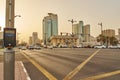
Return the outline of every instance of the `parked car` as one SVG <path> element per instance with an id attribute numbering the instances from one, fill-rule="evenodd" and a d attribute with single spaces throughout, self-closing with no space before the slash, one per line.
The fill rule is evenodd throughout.
<path id="1" fill-rule="evenodd" d="M 77 48 L 82 48 L 83 46 L 82 45 L 78 45 Z"/>
<path id="2" fill-rule="evenodd" d="M 114 46 L 110 45 L 112 46 L 108 46 L 108 48 L 113 49 L 117 49 L 118 47 L 119 46 Z"/>
<path id="3" fill-rule="evenodd" d="M 48 49 L 53 49 L 53 46 L 47 46 Z"/>
<path id="4" fill-rule="evenodd" d="M 34 46 L 28 46 L 29 51 L 30 50 L 33 50 L 34 48 Z"/>
<path id="5" fill-rule="evenodd" d="M 66 45 L 60 45 L 60 48 L 68 48 L 68 46 Z"/>
<path id="6" fill-rule="evenodd" d="M 116 46 L 119 48 L 117 49 L 120 49 L 120 45 Z"/>
<path id="7" fill-rule="evenodd" d="M 17 47 L 20 49 L 23 47 L 21 46 Z"/>
<path id="8" fill-rule="evenodd" d="M 43 45 L 44 48 L 47 48 L 47 45 Z"/>
<path id="9" fill-rule="evenodd" d="M 94 48 L 101 48 L 99 49 L 103 48 L 107 48 L 106 47 L 105 45 L 95 45 Z"/>
<path id="10" fill-rule="evenodd" d="M 26 50 L 27 49 L 26 46 L 22 46 L 21 49 L 22 50 Z"/>
<path id="11" fill-rule="evenodd" d="M 34 49 L 39 50 L 42 48 L 39 46 L 35 46 Z"/>

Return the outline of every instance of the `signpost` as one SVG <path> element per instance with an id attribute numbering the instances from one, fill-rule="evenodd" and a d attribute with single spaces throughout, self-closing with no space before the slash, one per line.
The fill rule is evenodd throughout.
<path id="1" fill-rule="evenodd" d="M 4 53 L 4 80 L 14 80 L 15 78 L 14 74 L 15 76 L 15 69 L 14 71 L 15 67 L 15 52 L 13 48 L 16 46 L 16 29 L 14 27 L 14 16 L 15 18 L 14 13 L 14 0 L 6 0 L 6 22 L 5 26 L 6 26 L 4 29 L 4 48 L 5 46 Z"/>
<path id="2" fill-rule="evenodd" d="M 9 49 L 16 46 L 16 29 L 14 28 L 4 28 L 4 46 Z"/>

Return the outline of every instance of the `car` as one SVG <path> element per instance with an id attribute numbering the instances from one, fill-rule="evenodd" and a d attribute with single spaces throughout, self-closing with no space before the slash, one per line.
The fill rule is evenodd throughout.
<path id="1" fill-rule="evenodd" d="M 53 49 L 53 46 L 47 46 L 48 49 Z"/>
<path id="2" fill-rule="evenodd" d="M 99 49 L 103 48 L 107 48 L 106 47 L 105 45 L 95 45 L 94 48 L 101 48 Z"/>
<path id="3" fill-rule="evenodd" d="M 34 49 L 39 50 L 42 48 L 39 46 L 35 46 Z"/>
<path id="4" fill-rule="evenodd" d="M 120 48 L 120 46 L 116 46 L 118 47 L 119 50 Z"/>
<path id="5" fill-rule="evenodd" d="M 77 48 L 77 46 L 75 45 L 73 45 L 72 48 Z"/>
<path id="6" fill-rule="evenodd" d="M 27 49 L 24 45 L 23 47 L 22 45 L 21 50 L 26 50 Z"/>
<path id="7" fill-rule="evenodd" d="M 34 48 L 34 46 L 28 46 L 29 51 L 30 50 L 33 50 Z"/>
<path id="8" fill-rule="evenodd" d="M 43 45 L 44 48 L 47 48 L 47 45 Z"/>
<path id="9" fill-rule="evenodd" d="M 68 46 L 66 45 L 65 45 L 62 44 L 57 47 L 61 48 L 68 48 Z"/>
<path id="10" fill-rule="evenodd" d="M 18 49 L 21 49 L 22 47 L 23 46 L 19 46 Z"/>
<path id="11" fill-rule="evenodd" d="M 82 48 L 83 46 L 82 45 L 78 45 L 77 48 Z"/>
<path id="12" fill-rule="evenodd" d="M 113 49 L 117 49 L 118 47 L 119 46 L 114 46 L 110 45 L 112 46 L 108 46 L 108 48 Z"/>

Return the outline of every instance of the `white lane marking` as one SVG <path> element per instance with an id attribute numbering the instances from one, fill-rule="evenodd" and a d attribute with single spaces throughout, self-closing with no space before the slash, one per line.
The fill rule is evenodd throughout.
<path id="1" fill-rule="evenodd" d="M 31 79 L 28 74 L 26 69 L 25 68 L 22 62 L 20 62 L 26 75 L 27 76 L 27 80 L 31 80 Z"/>

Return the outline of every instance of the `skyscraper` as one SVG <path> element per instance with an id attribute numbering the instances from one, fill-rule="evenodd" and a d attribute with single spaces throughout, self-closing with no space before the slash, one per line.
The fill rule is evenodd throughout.
<path id="1" fill-rule="evenodd" d="M 58 35 L 58 18 L 57 14 L 49 13 L 48 12 L 48 16 L 44 17 L 43 22 L 43 39 L 45 46 L 49 41 L 51 36 L 56 35 Z"/>
<path id="2" fill-rule="evenodd" d="M 78 44 L 80 44 L 81 42 L 89 42 L 90 39 L 89 39 L 88 34 L 90 34 L 90 25 L 86 25 L 85 27 L 83 21 L 79 21 L 79 23 L 78 24 L 73 24 L 73 34 L 78 36 Z M 89 39 L 89 40 L 88 40 Z"/>
<path id="3" fill-rule="evenodd" d="M 32 44 L 35 45 L 36 45 L 38 38 L 38 33 L 37 32 L 33 32 L 32 37 Z"/>
<path id="4" fill-rule="evenodd" d="M 78 34 L 79 32 L 78 28 L 78 24 L 73 24 L 73 29 L 72 27 L 73 31 L 72 29 L 73 34 Z"/>
<path id="5" fill-rule="evenodd" d="M 32 45 L 32 36 L 30 36 L 29 39 L 29 45 Z"/>
<path id="6" fill-rule="evenodd" d="M 78 27 L 79 25 L 78 29 L 79 39 L 79 43 L 83 42 L 84 40 L 84 34 L 83 36 L 84 30 L 84 25 L 83 21 L 79 21 Z"/>
<path id="7" fill-rule="evenodd" d="M 90 25 L 88 24 L 89 25 L 85 25 L 84 28 L 84 34 L 83 32 L 84 36 L 84 41 L 86 42 L 90 42 Z"/>
<path id="8" fill-rule="evenodd" d="M 119 41 L 120 43 L 120 29 L 118 29 L 118 31 Z"/>

